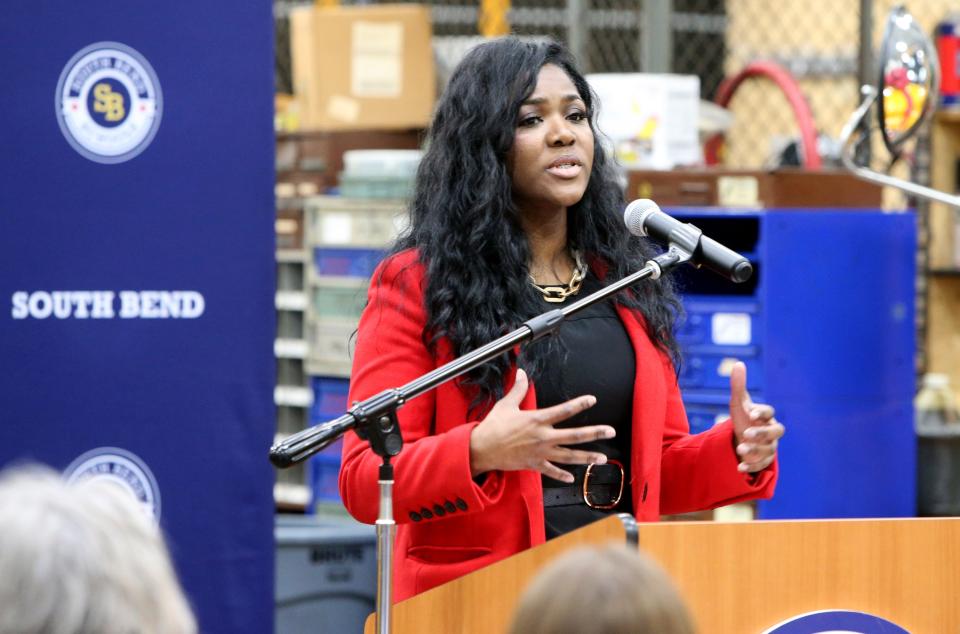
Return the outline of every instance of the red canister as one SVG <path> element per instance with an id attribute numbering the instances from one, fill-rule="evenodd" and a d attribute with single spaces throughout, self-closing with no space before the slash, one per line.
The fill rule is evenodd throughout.
<path id="1" fill-rule="evenodd" d="M 949 15 L 937 25 L 935 32 L 938 57 L 941 70 L 940 99 L 941 106 L 945 108 L 960 108 L 960 55 L 960 26 L 958 22 L 960 15 L 954 13 Z"/>

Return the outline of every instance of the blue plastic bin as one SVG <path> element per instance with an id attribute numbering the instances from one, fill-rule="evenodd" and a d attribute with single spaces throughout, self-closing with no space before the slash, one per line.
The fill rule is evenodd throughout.
<path id="1" fill-rule="evenodd" d="M 344 414 L 348 408 L 349 379 L 343 378 L 315 376 L 311 380 L 314 396 L 314 402 L 310 410 L 310 424 L 318 424 L 338 417 Z"/>
<path id="2" fill-rule="evenodd" d="M 309 479 L 311 491 L 311 509 L 315 508 L 317 503 L 330 502 L 340 502 L 338 481 L 341 462 L 342 438 L 320 453 L 312 457 L 309 464 Z"/>
<path id="3" fill-rule="evenodd" d="M 371 277 L 378 263 L 383 259 L 385 252 L 379 249 L 351 248 L 340 248 L 320 247 L 314 249 L 314 260 L 317 273 L 321 276 L 343 276 L 365 278 Z"/>

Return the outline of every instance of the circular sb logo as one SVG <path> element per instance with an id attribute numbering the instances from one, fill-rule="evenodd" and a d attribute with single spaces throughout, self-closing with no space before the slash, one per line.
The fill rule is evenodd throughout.
<path id="1" fill-rule="evenodd" d="M 130 160 L 145 150 L 157 132 L 162 115 L 162 96 L 159 82 L 153 69 L 144 57 L 134 49 L 116 42 L 100 42 L 86 47 L 76 53 L 64 67 L 57 85 L 55 105 L 59 125 L 66 139 L 75 150 L 87 159 L 100 163 L 112 164 Z"/>
<path id="2" fill-rule="evenodd" d="M 99 447 L 85 453 L 74 460 L 64 471 L 64 477 L 68 483 L 93 478 L 115 484 L 131 493 L 137 500 L 145 514 L 152 517 L 159 523 L 161 508 L 160 491 L 154 474 L 143 460 L 135 454 L 122 448 L 112 447 Z"/>

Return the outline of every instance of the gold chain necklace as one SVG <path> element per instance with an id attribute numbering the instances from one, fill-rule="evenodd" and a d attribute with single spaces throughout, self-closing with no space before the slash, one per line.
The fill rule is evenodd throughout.
<path id="1" fill-rule="evenodd" d="M 565 301 L 567 297 L 577 294 L 581 287 L 584 278 L 586 274 L 586 267 L 579 252 L 574 250 L 573 254 L 576 264 L 570 281 L 564 285 L 541 285 L 536 282 L 531 274 L 529 275 L 530 283 L 543 294 L 544 300 L 550 303 L 561 303 Z"/>

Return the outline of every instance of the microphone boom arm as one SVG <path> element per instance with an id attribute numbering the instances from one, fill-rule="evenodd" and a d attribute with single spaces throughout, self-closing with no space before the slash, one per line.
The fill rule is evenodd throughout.
<path id="1" fill-rule="evenodd" d="M 428 373 L 400 387 L 389 389 L 355 404 L 342 416 L 291 435 L 270 449 L 270 460 L 276 467 L 287 468 L 303 461 L 331 444 L 349 430 L 354 429 L 362 438 L 370 440 L 373 451 L 385 458 L 397 455 L 402 448 L 402 439 L 395 417 L 396 410 L 412 399 L 483 364 L 525 342 L 535 340 L 554 333 L 567 317 L 628 287 L 645 278 L 658 279 L 664 271 L 691 259 L 693 253 L 688 250 L 691 243 L 696 247 L 700 231 L 694 227 L 695 232 L 683 232 L 667 251 L 647 262 L 643 268 L 561 309 L 555 309 L 528 320 L 515 330 Z"/>

